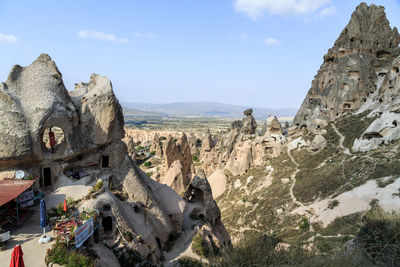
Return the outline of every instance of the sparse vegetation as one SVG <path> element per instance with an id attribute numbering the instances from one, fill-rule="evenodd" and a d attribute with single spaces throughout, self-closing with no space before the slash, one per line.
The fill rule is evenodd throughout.
<path id="1" fill-rule="evenodd" d="M 355 140 L 356 139 L 361 137 L 361 136 L 368 127 L 376 118 L 367 118 L 366 115 L 370 112 L 367 111 L 358 115 L 347 115 L 340 118 L 337 120 L 336 125 L 339 131 L 345 138 L 343 145 L 348 148 L 351 149 Z"/>
<path id="2" fill-rule="evenodd" d="M 360 245 L 368 254 L 373 260 L 374 264 L 388 266 L 396 266 L 400 261 L 400 214 L 392 212 L 386 212 L 378 206 L 379 207 L 374 208 L 367 212 L 363 219 L 363 224 L 357 237 L 357 239 Z"/>
<path id="3" fill-rule="evenodd" d="M 378 186 L 382 188 L 386 187 L 386 186 L 395 182 L 395 179 L 392 177 L 388 177 L 384 178 L 380 178 L 376 180 Z"/>
<path id="4" fill-rule="evenodd" d="M 204 241 L 202 237 L 198 234 L 197 234 L 193 237 L 192 242 L 192 251 L 201 256 L 208 256 L 209 254 L 208 248 L 204 245 Z"/>
<path id="5" fill-rule="evenodd" d="M 328 207 L 329 209 L 333 209 L 339 205 L 339 201 L 336 199 L 332 199 L 334 200 L 330 200 L 328 203 Z"/>
<path id="6" fill-rule="evenodd" d="M 150 161 L 146 161 L 143 165 L 143 166 L 148 168 L 152 166 L 152 163 Z"/>
<path id="7" fill-rule="evenodd" d="M 199 162 L 200 161 L 197 155 L 193 155 L 192 158 L 193 161 L 195 162 Z"/>
<path id="8" fill-rule="evenodd" d="M 68 248 L 67 244 L 61 241 L 57 238 L 54 245 L 49 249 L 47 251 L 45 261 L 48 266 L 51 263 L 55 263 L 63 266 L 74 267 L 83 267 L 94 266 L 94 262 L 95 258 L 93 253 L 88 253 L 82 249 L 78 250 L 72 250 Z"/>
<path id="9" fill-rule="evenodd" d="M 92 190 L 93 192 L 97 192 L 98 191 L 102 188 L 103 188 L 103 181 L 99 180 L 93 187 Z"/>

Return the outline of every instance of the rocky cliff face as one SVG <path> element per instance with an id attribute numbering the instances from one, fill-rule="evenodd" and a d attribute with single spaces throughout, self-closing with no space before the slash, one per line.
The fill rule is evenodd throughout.
<path id="1" fill-rule="evenodd" d="M 396 28 L 391 28 L 384 12 L 384 7 L 362 3 L 357 7 L 348 24 L 341 33 L 333 46 L 324 57 L 324 61 L 320 69 L 312 82 L 312 86 L 295 118 L 294 123 L 300 127 L 306 127 L 316 118 L 328 120 L 332 120 L 347 112 L 353 112 L 359 110 L 362 106 L 373 102 L 382 103 L 389 103 L 395 99 L 398 94 L 395 89 L 393 83 L 389 81 L 392 74 L 399 70 L 393 65 L 394 61 L 400 54 L 400 36 Z"/>

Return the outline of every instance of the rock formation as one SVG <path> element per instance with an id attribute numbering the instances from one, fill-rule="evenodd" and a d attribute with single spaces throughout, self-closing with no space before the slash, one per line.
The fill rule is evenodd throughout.
<path id="1" fill-rule="evenodd" d="M 261 135 L 266 135 L 264 136 L 270 137 L 273 135 L 282 135 L 283 131 L 282 132 L 282 127 L 276 116 L 269 116 L 266 121 L 261 133 Z"/>
<path id="2" fill-rule="evenodd" d="M 157 133 L 155 133 L 153 139 L 152 146 L 151 144 L 150 151 L 153 152 L 153 151 L 155 152 L 154 157 L 161 159 L 163 157 L 163 153 L 162 149 L 160 145 L 160 139 Z"/>
<path id="3" fill-rule="evenodd" d="M 166 141 L 164 153 L 165 155 L 165 175 L 161 178 L 160 182 L 171 186 L 178 194 L 182 194 L 192 178 L 192 176 L 195 172 L 192 160 L 192 156 L 191 154 L 190 147 L 185 134 L 183 134 L 179 141 L 175 141 L 175 139 L 169 136 Z"/>
<path id="4" fill-rule="evenodd" d="M 281 153 L 284 144 L 286 140 L 282 133 L 279 123 L 275 117 L 271 117 L 267 123 L 269 127 L 266 134 L 262 136 L 255 136 L 257 125 L 252 115 L 252 109 L 244 110 L 245 118 L 241 121 L 234 121 L 232 122 L 230 131 L 221 137 L 219 142 L 208 152 L 203 153 L 201 156 L 203 163 L 202 167 L 208 176 L 218 169 L 225 169 L 229 171 L 234 175 L 240 175 L 246 172 L 253 166 L 259 166 L 264 164 L 267 157 L 275 157 Z"/>
<path id="5" fill-rule="evenodd" d="M 209 128 L 204 136 L 202 140 L 201 148 L 200 153 L 200 157 L 206 153 L 211 151 L 214 146 L 214 145 L 211 134 Z"/>
<path id="6" fill-rule="evenodd" d="M 135 144 L 132 137 L 128 136 L 123 139 L 127 147 L 127 152 L 130 158 L 135 162 L 136 162 L 136 153 Z"/>
<path id="7" fill-rule="evenodd" d="M 244 134 L 254 134 L 256 130 L 257 126 L 257 124 L 253 116 L 252 115 L 253 110 L 251 109 L 247 109 L 243 112 L 246 117 L 242 120 L 241 131 Z"/>
<path id="8" fill-rule="evenodd" d="M 113 257 L 133 251 L 147 264 L 159 264 L 161 260 L 161 251 L 170 240 L 171 235 L 177 232 L 182 232 L 183 213 L 186 202 L 172 189 L 149 178 L 133 161 L 134 145 L 132 138 L 125 138 L 126 144 L 121 140 L 124 136 L 124 120 L 121 107 L 113 92 L 110 80 L 96 74 L 91 75 L 89 83 L 78 83 L 73 91 L 69 92 L 65 89 L 61 74 L 58 70 L 54 61 L 47 55 L 43 54 L 28 67 L 14 66 L 6 82 L 0 85 L 0 114 L 2 114 L 0 140 L 0 170 L 11 171 L 15 169 L 29 171 L 37 179 L 33 187 L 38 188 L 56 184 L 57 180 L 61 176 L 68 170 L 76 168 L 80 170 L 87 168 L 97 173 L 103 173 L 103 187 L 97 192 L 80 202 L 80 207 L 96 208 L 100 211 L 100 220 L 107 220 L 111 225 L 111 236 L 96 245 L 96 251 L 101 251 L 100 257 Z M 190 182 L 190 173 L 195 172 L 191 163 L 190 149 L 184 134 L 179 144 L 165 156 L 169 168 L 175 162 L 180 163 L 185 183 L 183 191 Z M 50 149 L 46 146 L 47 140 L 44 135 L 56 127 L 61 129 L 64 138 Z M 220 220 L 213 219 L 209 224 L 215 236 L 222 236 L 226 242 L 229 238 Z M 106 236 L 106 230 L 101 222 L 98 232 L 99 238 Z M 206 200 L 215 214 L 218 207 L 210 200 Z M 124 236 L 126 232 L 131 233 L 129 243 Z M 48 169 L 51 175 L 46 175 L 44 168 Z M 111 258 L 111 262 L 116 262 L 116 258 Z"/>
<path id="9" fill-rule="evenodd" d="M 350 21 L 341 33 L 333 46 L 324 57 L 324 61 L 314 80 L 310 89 L 304 101 L 295 118 L 294 123 L 300 127 L 307 127 L 312 120 L 317 118 L 328 120 L 332 120 L 347 112 L 353 112 L 359 110 L 373 109 L 374 104 L 384 103 L 390 104 L 397 95 L 394 86 L 393 75 L 398 69 L 395 64 L 395 59 L 400 53 L 400 36 L 396 28 L 391 28 L 385 14 L 383 7 L 361 3 L 353 13 Z"/>
<path id="10" fill-rule="evenodd" d="M 204 171 L 200 170 L 194 178 L 193 178 L 184 194 L 183 199 L 194 203 L 201 206 L 200 210 L 196 208 L 197 216 L 205 220 L 206 224 L 201 227 L 200 234 L 206 242 L 211 250 L 213 249 L 212 244 L 216 245 L 217 248 L 224 250 L 230 250 L 232 247 L 230 237 L 222 223 L 220 210 L 212 195 L 211 187 L 206 178 Z"/>
<path id="11" fill-rule="evenodd" d="M 321 150 L 325 148 L 327 144 L 327 143 L 326 139 L 321 135 L 319 134 L 317 135 L 316 135 L 312 141 L 309 149 L 315 152 Z"/>

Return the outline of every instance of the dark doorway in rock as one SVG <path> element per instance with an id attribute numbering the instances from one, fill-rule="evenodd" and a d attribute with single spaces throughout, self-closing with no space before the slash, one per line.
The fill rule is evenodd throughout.
<path id="1" fill-rule="evenodd" d="M 157 244 L 159 249 L 161 250 L 161 242 L 159 238 L 157 237 L 155 237 Z"/>
<path id="2" fill-rule="evenodd" d="M 105 232 L 110 231 L 112 231 L 113 226 L 112 225 L 112 217 L 110 216 L 105 216 L 107 217 L 103 217 L 102 222 L 102 226 Z"/>
<path id="3" fill-rule="evenodd" d="M 108 168 L 109 166 L 109 157 L 107 154 L 106 156 L 102 156 L 102 160 L 101 167 L 104 168 Z"/>
<path id="4" fill-rule="evenodd" d="M 51 168 L 43 168 L 43 184 L 46 188 L 46 186 L 50 186 L 52 185 L 51 174 Z"/>

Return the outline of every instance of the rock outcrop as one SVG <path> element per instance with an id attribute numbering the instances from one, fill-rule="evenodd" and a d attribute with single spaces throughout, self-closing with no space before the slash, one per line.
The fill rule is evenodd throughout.
<path id="1" fill-rule="evenodd" d="M 345 113 L 361 110 L 375 109 L 377 105 L 390 104 L 399 95 L 396 91 L 393 76 L 398 70 L 395 59 L 400 55 L 400 36 L 396 28 L 391 28 L 384 11 L 384 7 L 361 3 L 353 13 L 350 21 L 341 33 L 333 46 L 324 57 L 324 61 L 314 80 L 310 89 L 304 101 L 295 118 L 294 123 L 300 127 L 307 127 L 313 119 L 333 120 Z"/>
<path id="2" fill-rule="evenodd" d="M 130 158 L 135 162 L 136 162 L 136 154 L 135 143 L 132 137 L 128 136 L 124 138 L 124 141 L 127 147 L 127 152 Z"/>
<path id="3" fill-rule="evenodd" d="M 107 221 L 110 229 L 105 229 L 106 223 L 100 223 L 98 230 L 100 238 L 109 233 L 109 237 L 96 244 L 95 252 L 100 253 L 99 257 L 111 257 L 110 262 L 117 263 L 113 253 L 120 255 L 134 251 L 144 264 L 160 264 L 163 250 L 173 234 L 183 231 L 183 213 L 186 202 L 172 189 L 149 178 L 132 160 L 134 153 L 134 144 L 131 137 L 125 138 L 126 144 L 122 141 L 124 134 L 124 120 L 121 107 L 113 92 L 110 80 L 96 74 L 91 75 L 90 83 L 78 83 L 73 91 L 69 92 L 65 89 L 61 74 L 58 70 L 54 61 L 47 55 L 42 55 L 28 67 L 14 66 L 6 82 L 0 85 L 0 112 L 2 116 L 0 136 L 0 169 L 10 172 L 14 169 L 27 170 L 36 178 L 33 188 L 42 190 L 50 185 L 55 185 L 61 175 L 66 180 L 65 173 L 71 169 L 88 170 L 103 174 L 103 187 L 81 202 L 78 206 L 98 209 L 100 213 L 99 221 Z M 181 165 L 183 185 L 178 189 L 183 192 L 186 188 L 194 171 L 189 145 L 184 134 L 177 146 L 172 138 L 168 144 L 173 147 L 165 156 L 169 167 L 176 163 Z M 214 235 L 226 242 L 229 238 L 221 222 L 212 215 L 218 207 L 207 197 L 205 209 L 211 211 L 208 216 Z M 62 141 L 53 143 L 50 150 L 46 144 L 53 137 L 50 133 L 63 135 Z M 130 233 L 130 241 L 127 241 L 124 233 Z M 60 131 L 55 133 L 56 126 Z M 49 135 L 48 141 L 45 134 Z"/>
<path id="4" fill-rule="evenodd" d="M 153 139 L 152 144 L 150 148 L 150 151 L 155 153 L 154 156 L 155 157 L 161 159 L 163 157 L 163 153 L 162 149 L 160 145 L 160 139 L 157 133 L 155 133 Z"/>
<path id="5" fill-rule="evenodd" d="M 211 134 L 209 128 L 204 136 L 202 140 L 201 148 L 200 153 L 200 157 L 206 153 L 211 151 L 214 146 L 214 145 Z"/>
<path id="6" fill-rule="evenodd" d="M 165 175 L 159 181 L 170 186 L 179 194 L 181 194 L 189 183 L 195 171 L 192 160 L 192 156 L 191 154 L 190 147 L 185 134 L 183 134 L 178 143 L 173 137 L 168 137 L 166 141 L 164 153 L 165 155 Z"/>
<path id="7" fill-rule="evenodd" d="M 204 171 L 200 170 L 194 178 L 193 178 L 184 194 L 183 199 L 188 202 L 192 202 L 201 207 L 200 209 L 196 209 L 197 213 L 196 216 L 203 218 L 206 224 L 202 226 L 199 232 L 203 239 L 209 242 L 207 242 L 211 251 L 213 250 L 212 243 L 221 250 L 228 251 L 232 248 L 230 237 L 221 221 L 221 213 L 219 208 L 212 195 L 210 184 L 208 182 Z"/>
<path id="8" fill-rule="evenodd" d="M 282 132 L 282 127 L 276 116 L 269 116 L 266 121 L 261 133 L 261 135 L 266 135 L 264 136 L 270 137 L 273 135 L 282 135 L 283 131 Z"/>
<path id="9" fill-rule="evenodd" d="M 246 117 L 242 120 L 241 127 L 241 133 L 246 134 L 255 134 L 256 128 L 257 128 L 257 124 L 253 116 L 252 115 L 253 110 L 251 109 L 247 109 L 243 112 Z"/>
<path id="10" fill-rule="evenodd" d="M 226 169 L 234 175 L 240 175 L 246 172 L 253 166 L 258 166 L 263 165 L 268 157 L 275 157 L 281 153 L 286 139 L 283 135 L 279 123 L 275 117 L 270 118 L 268 132 L 262 136 L 255 136 L 257 125 L 252 115 L 252 109 L 244 110 L 246 117 L 241 121 L 234 121 L 232 122 L 230 131 L 221 137 L 219 142 L 208 152 L 203 153 L 201 156 L 203 162 L 202 167 L 208 176 L 218 169 Z"/>

